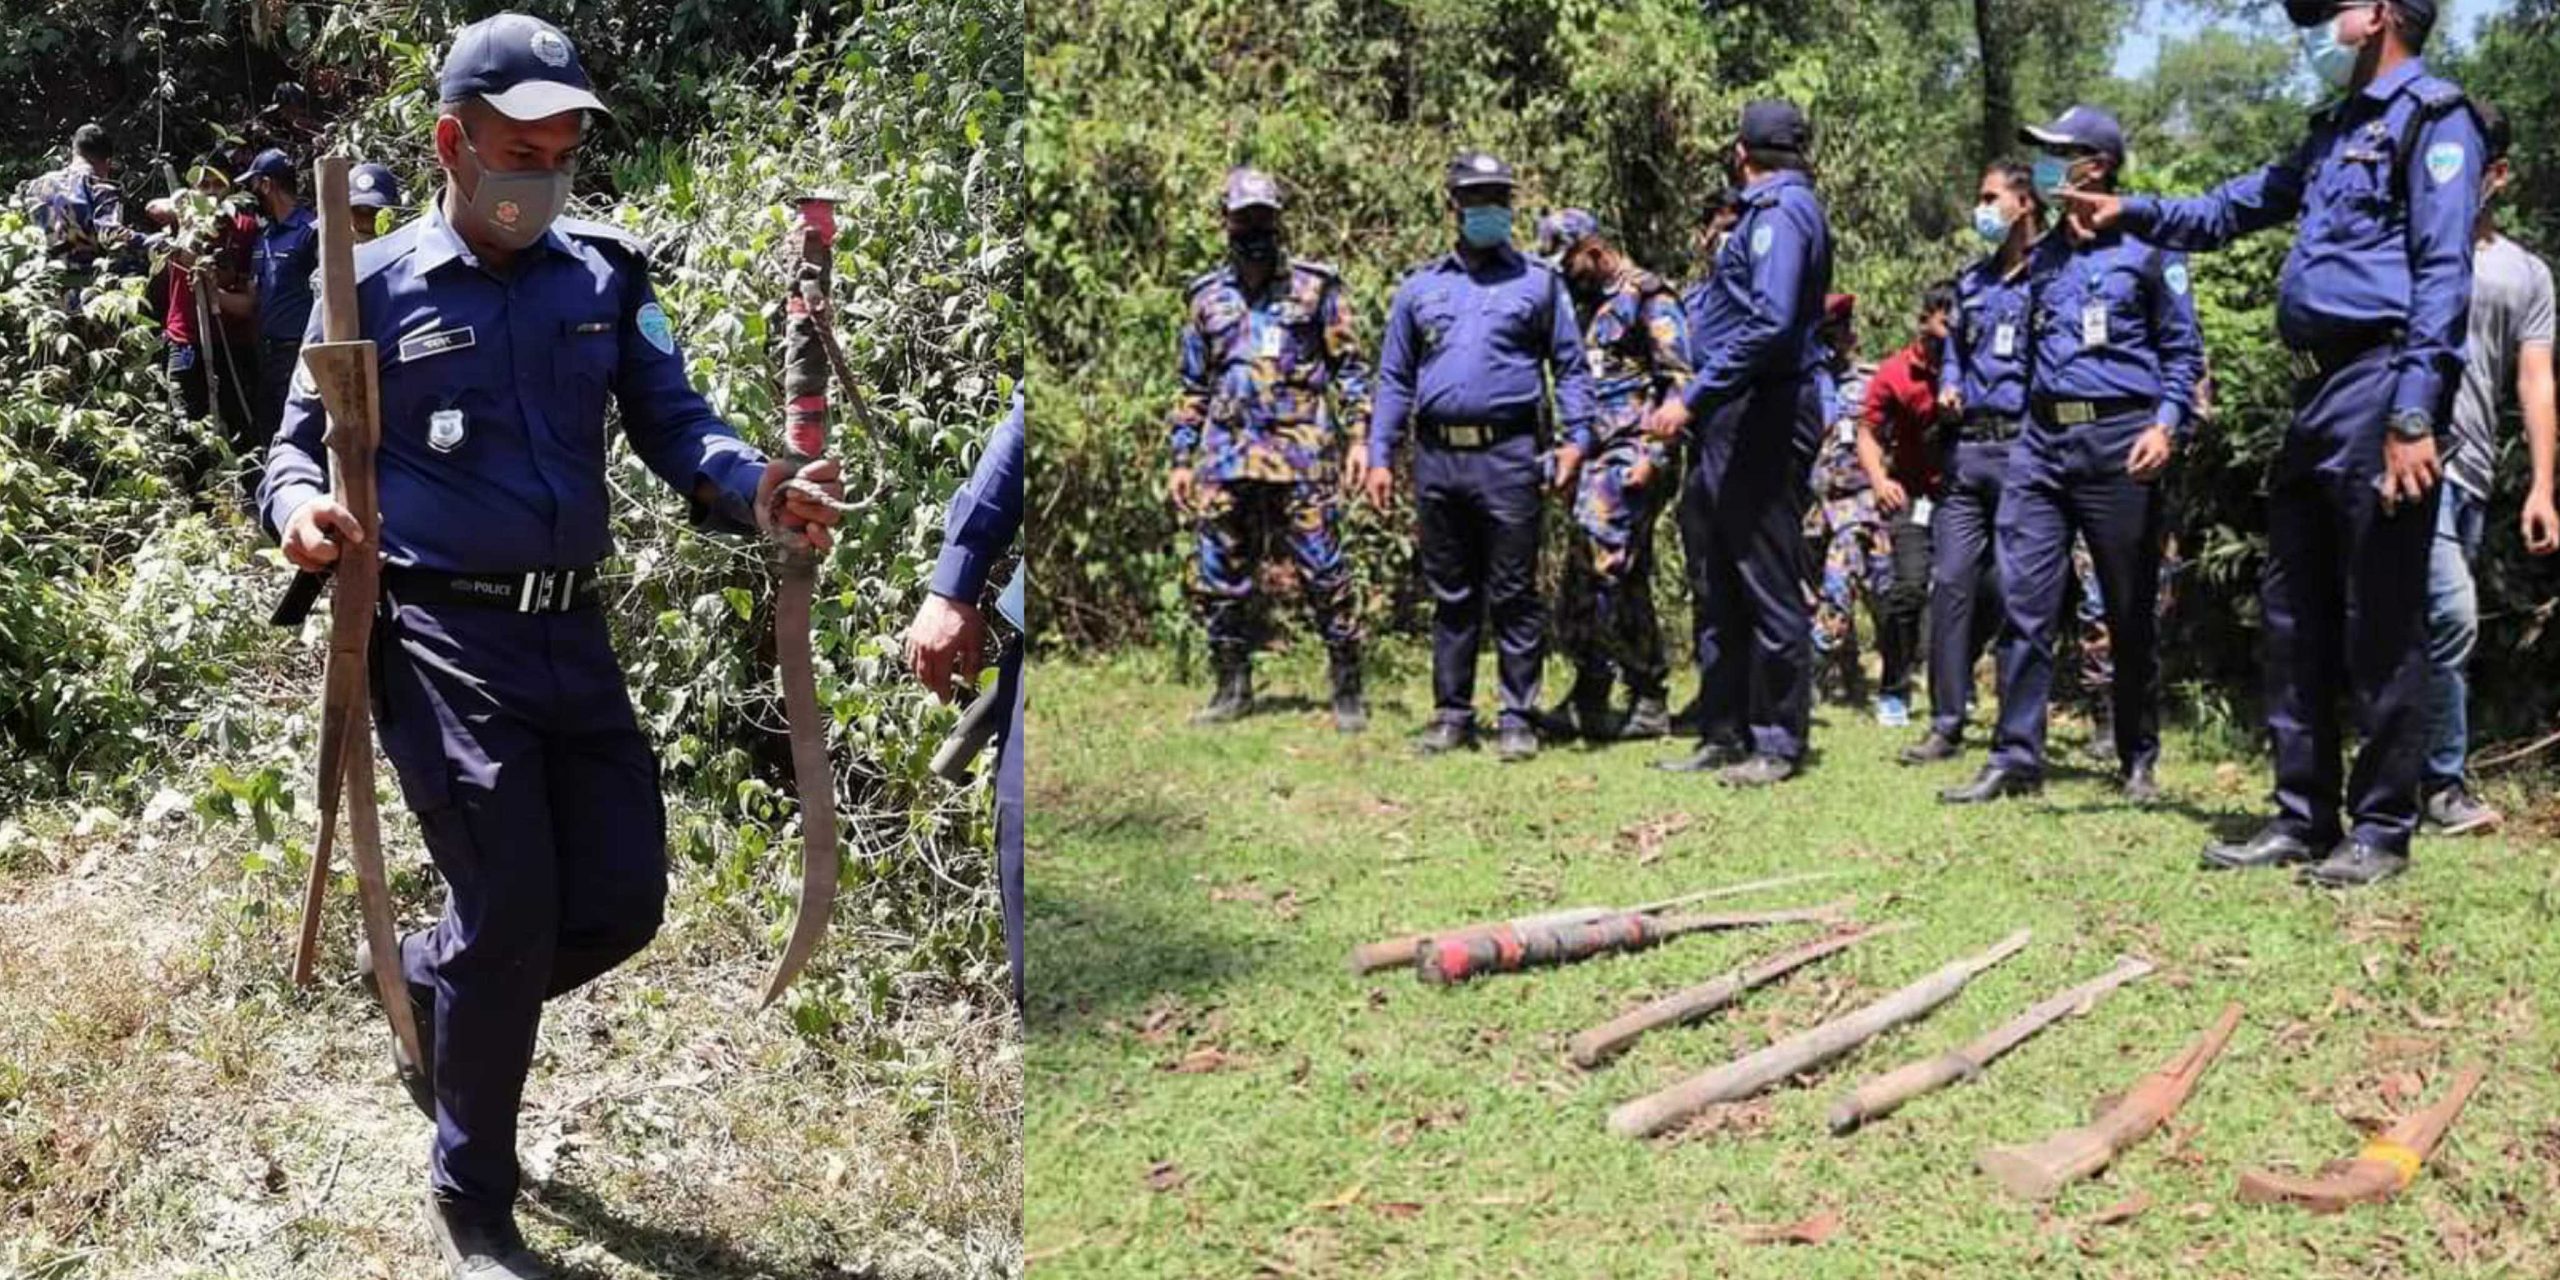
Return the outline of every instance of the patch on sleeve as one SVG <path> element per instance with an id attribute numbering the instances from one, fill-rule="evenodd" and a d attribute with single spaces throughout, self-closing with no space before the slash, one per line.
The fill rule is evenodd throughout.
<path id="1" fill-rule="evenodd" d="M 1755 257 L 1765 257 L 1774 244 L 1774 225 L 1764 221 L 1755 227 L 1750 240 L 1751 254 Z"/>
<path id="2" fill-rule="evenodd" d="M 2173 262 L 2167 266 L 2164 272 L 2164 282 L 2173 296 L 2186 296 L 2190 287 L 2190 279 L 2187 265 L 2183 262 Z"/>
<path id="3" fill-rule="evenodd" d="M 2439 186 L 2445 185 L 2462 172 L 2466 161 L 2466 148 L 2459 142 L 2443 142 L 2430 146 L 2425 155 L 2425 166 L 2432 181 Z"/>
<path id="4" fill-rule="evenodd" d="M 654 300 L 643 306 L 638 314 L 637 325 L 642 336 L 654 347 L 663 353 L 672 355 L 675 349 L 670 321 L 659 305 Z"/>

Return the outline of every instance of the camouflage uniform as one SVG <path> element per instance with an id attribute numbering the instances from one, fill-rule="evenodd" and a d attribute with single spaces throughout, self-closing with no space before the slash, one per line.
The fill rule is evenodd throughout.
<path id="1" fill-rule="evenodd" d="M 1199 277 L 1189 288 L 1181 347 L 1182 393 L 1171 419 L 1170 442 L 1174 466 L 1193 468 L 1198 491 L 1194 522 L 1199 556 L 1195 595 L 1202 603 L 1213 650 L 1233 660 L 1250 651 L 1255 564 L 1270 533 L 1284 534 L 1320 635 L 1338 652 L 1359 640 L 1351 570 L 1336 533 L 1342 439 L 1366 436 L 1371 373 L 1359 350 L 1354 318 L 1338 276 L 1329 266 L 1293 259 L 1274 272 L 1258 295 L 1250 297 L 1232 265 Z M 1326 406 L 1328 388 L 1341 399 L 1343 431 Z"/>
<path id="2" fill-rule="evenodd" d="M 1829 426 L 1812 475 L 1817 504 L 1807 514 L 1804 532 L 1819 552 L 1820 578 L 1808 587 L 1813 606 L 1813 643 L 1818 666 L 1834 667 L 1848 694 L 1859 697 L 1863 686 L 1854 621 L 1855 602 L 1861 595 L 1871 602 L 1882 601 L 1894 586 L 1890 526 L 1877 508 L 1869 481 L 1856 455 L 1856 423 L 1875 366 L 1859 364 L 1840 374 L 1824 373 L 1828 387 L 1824 409 Z"/>
<path id="3" fill-rule="evenodd" d="M 1598 406 L 1597 453 L 1584 464 L 1573 509 L 1578 532 L 1567 558 L 1557 620 L 1560 643 L 1577 667 L 1577 685 L 1595 684 L 1604 691 L 1613 674 L 1623 677 L 1635 698 L 1660 700 L 1666 693 L 1669 664 L 1652 594 L 1654 525 L 1666 502 L 1677 490 L 1680 477 L 1668 448 L 1643 434 L 1645 415 L 1690 380 L 1686 321 L 1675 291 L 1651 272 L 1633 271 L 1602 297 L 1585 318 L 1585 342 Z M 1652 473 L 1640 487 L 1630 483 L 1640 461 L 1649 462 Z"/>

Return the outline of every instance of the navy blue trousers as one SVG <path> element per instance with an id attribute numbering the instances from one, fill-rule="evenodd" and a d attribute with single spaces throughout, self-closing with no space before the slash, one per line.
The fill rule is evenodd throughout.
<path id="1" fill-rule="evenodd" d="M 1946 450 L 1944 491 L 1931 521 L 1932 553 L 1928 625 L 1930 634 L 1929 681 L 1932 731 L 1952 740 L 1962 740 L 1974 689 L 1974 664 L 1995 633 L 2000 604 L 1994 547 L 2010 442 L 1965 442 Z"/>
<path id="2" fill-rule="evenodd" d="M 1753 389 L 1709 414 L 1697 433 L 1697 461 L 1686 479 L 1679 511 L 1694 608 L 1698 611 L 1697 650 L 1702 677 L 1702 740 L 1742 745 L 1755 753 L 1800 762 L 1808 748 L 1812 681 L 1812 620 L 1805 588 L 1809 567 L 1803 520 L 1812 503 L 1810 472 L 1821 430 L 1820 395 L 1811 380 L 1783 380 Z"/>
<path id="3" fill-rule="evenodd" d="M 1415 467 L 1419 503 L 1422 573 L 1435 605 L 1433 624 L 1433 677 L 1436 720 L 1471 726 L 1477 658 L 1488 616 L 1496 632 L 1502 727 L 1529 727 L 1534 723 L 1545 651 L 1546 611 L 1536 583 L 1543 509 L 1541 466 L 1534 436 L 1521 433 L 1482 450 L 1418 449 Z"/>
<path id="4" fill-rule="evenodd" d="M 2157 615 L 2163 506 L 2159 484 L 2134 481 L 2125 470 L 2125 457 L 2153 420 L 2145 410 L 2066 428 L 2033 420 L 2011 449 L 1995 531 L 2004 615 L 2000 649 L 2000 703 L 1991 764 L 2033 777 L 2043 774 L 2056 638 L 2062 622 L 2074 534 L 2084 535 L 2091 550 L 2114 647 L 2113 724 L 2119 759 L 2126 770 L 2155 762 L 2159 753 Z"/>
<path id="5" fill-rule="evenodd" d="M 1010 707 L 1008 722 L 997 740 L 996 828 L 1000 895 L 1014 1001 L 1018 1012 L 1025 1010 L 1024 947 L 1024 780 L 1026 741 L 1023 722 L 1026 697 L 1022 647 L 1018 643 L 1007 651 L 1000 669 L 999 694 Z"/>
<path id="6" fill-rule="evenodd" d="M 2392 388 L 2391 347 L 2386 343 L 2325 378 L 2296 387 L 2294 421 L 2278 456 L 2269 491 L 2269 559 L 2261 585 L 2267 644 L 2269 725 L 2274 739 L 2278 824 L 2317 848 L 2338 840 L 2344 808 L 2352 839 L 2405 854 L 2417 819 L 2419 782 L 2429 724 L 2426 625 L 2429 560 L 2442 488 L 2385 514 L 2378 489 Z M 2351 768 L 2342 779 L 2342 698 L 2349 702 L 2360 743 Z"/>
<path id="7" fill-rule="evenodd" d="M 381 740 L 448 890 L 445 913 L 433 928 L 404 939 L 401 962 L 412 990 L 431 994 L 437 1112 L 431 1179 L 447 1199 L 492 1209 L 508 1206 L 518 1190 L 517 1117 L 543 1003 L 608 971 L 644 947 L 661 924 L 666 891 L 665 819 L 656 760 L 636 722 L 600 611 L 528 616 L 486 608 L 405 605 L 386 618 L 376 713 Z"/>

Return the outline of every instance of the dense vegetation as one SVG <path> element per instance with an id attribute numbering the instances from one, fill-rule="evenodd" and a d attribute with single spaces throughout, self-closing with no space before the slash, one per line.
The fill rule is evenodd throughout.
<path id="1" fill-rule="evenodd" d="M 581 212 L 621 223 L 653 244 L 657 287 L 712 404 L 750 439 L 770 439 L 778 419 L 773 321 L 789 194 L 819 187 L 845 197 L 835 282 L 846 344 L 879 434 L 866 437 L 842 414 L 848 496 L 858 501 L 821 581 L 820 695 L 832 712 L 850 847 L 840 943 L 795 994 L 795 1020 L 812 1037 L 860 1039 L 918 996 L 993 995 L 1000 962 L 984 791 L 955 792 L 925 768 L 949 716 L 902 675 L 897 640 L 939 543 L 941 507 L 1013 391 L 1019 368 L 1021 9 L 1002 0 L 720 5 L 531 5 L 569 28 L 618 118 L 580 179 Z M 292 638 L 263 625 L 283 568 L 222 490 L 189 491 L 185 458 L 220 434 L 173 416 L 139 280 L 107 281 L 78 318 L 61 315 L 35 230 L 0 213 L 0 816 L 34 802 L 135 807 L 169 787 L 194 798 L 202 820 L 251 822 L 263 839 L 246 867 L 248 897 L 286 899 L 305 865 L 307 790 L 320 620 Z M 681 502 L 618 445 L 614 624 L 639 706 L 666 762 L 675 857 L 705 902 L 760 947 L 788 917 L 797 821 L 773 688 L 766 574 L 756 547 L 687 530 Z M 415 199 L 436 181 L 425 148 L 435 65 L 452 29 L 497 4 L 193 5 L 182 21 L 152 3 L 15 8 L 0 28 L 0 70 L 92 63 L 100 70 L 65 93 L 13 102 L 18 122 L 98 116 L 146 158 L 166 99 L 170 150 L 181 158 L 237 125 L 241 66 L 309 83 L 325 144 L 395 165 Z M 157 195 L 146 167 L 128 185 Z"/>
<path id="2" fill-rule="evenodd" d="M 1224 167 L 1249 162 L 1278 172 L 1292 195 L 1292 251 L 1339 264 L 1373 336 L 1399 273 L 1450 241 L 1437 181 L 1446 155 L 1463 144 L 1502 152 L 1523 174 L 1522 207 L 1589 206 L 1651 267 L 1682 277 L 1694 266 L 1687 228 L 1718 175 L 1712 159 L 1746 98 L 1781 93 L 1806 105 L 1817 129 L 1819 181 L 1841 246 L 1839 287 L 1860 294 L 1871 358 L 1904 341 L 1917 289 L 1975 252 L 1963 221 L 1978 165 L 2019 119 L 2051 115 L 2075 99 L 2112 106 L 2133 134 L 2132 185 L 2193 192 L 2273 156 L 2297 134 L 2314 95 L 2274 7 L 2230 2 L 2181 5 L 2233 20 L 2164 47 L 2151 74 L 2128 82 L 2107 72 L 2113 44 L 2143 8 L 2120 0 L 2009 0 L 1698 4 L 1561 0 L 1487 6 L 1433 0 L 1269 6 L 1226 0 L 1168 8 L 1123 0 L 1036 5 L 1029 177 L 1034 210 L 1035 407 L 1042 429 L 1036 572 L 1052 634 L 1080 646 L 1187 642 L 1197 634 L 1182 592 L 1189 547 L 1161 493 L 1182 285 L 1222 252 L 1212 198 Z M 2201 723 L 2254 733 L 2255 573 L 2263 545 L 2263 467 L 2284 426 L 2287 390 L 2272 332 L 2273 277 L 2288 242 L 2279 232 L 2199 260 L 2195 274 L 2221 412 L 2178 470 L 2179 533 L 2191 564 L 2171 634 L 2170 677 Z M 2547 251 L 2560 241 L 2560 4 L 2519 0 L 2466 49 L 2435 49 L 2434 62 L 2507 110 L 2516 125 L 2522 178 L 2507 209 L 2513 234 Z M 2522 476 L 2520 441 L 2503 479 L 2482 571 L 2486 636 L 2477 662 L 2477 733 L 2495 737 L 2548 719 L 2560 692 L 2540 676 L 2560 660 L 2560 635 L 2547 627 L 2560 567 L 2524 558 L 2512 517 Z M 1413 622 L 1409 510 L 1348 520 L 1373 622 Z"/>

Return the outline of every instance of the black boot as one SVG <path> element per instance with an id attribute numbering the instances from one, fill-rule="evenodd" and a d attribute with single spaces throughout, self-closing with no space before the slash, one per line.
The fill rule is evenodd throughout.
<path id="1" fill-rule="evenodd" d="M 548 1280 L 554 1274 L 529 1251 L 511 1216 L 507 1211 L 488 1212 L 442 1200 L 431 1188 L 426 1199 L 428 1224 L 452 1280 Z"/>
<path id="2" fill-rule="evenodd" d="M 1340 733 L 1351 734 L 1363 732 L 1367 726 L 1368 715 L 1362 690 L 1362 677 L 1357 646 L 1342 646 L 1331 651 L 1331 704 L 1335 727 Z"/>
<path id="3" fill-rule="evenodd" d="M 1672 731 L 1665 697 L 1658 694 L 1648 695 L 1639 693 L 1634 697 L 1629 713 L 1618 729 L 1618 739 L 1628 741 L 1664 738 Z"/>
<path id="4" fill-rule="evenodd" d="M 1211 701 L 1191 717 L 1192 723 L 1205 725 L 1229 723 L 1250 713 L 1253 699 L 1249 653 L 1220 653 L 1215 657 L 1216 690 Z"/>
<path id="5" fill-rule="evenodd" d="M 2200 864 L 2204 870 L 2248 870 L 2310 864 L 2323 856 L 2323 846 L 2295 836 L 2279 827 L 2270 824 L 2245 841 L 2237 843 L 2217 842 L 2208 845 L 2200 856 Z"/>
<path id="6" fill-rule="evenodd" d="M 1970 783 L 1940 791 L 1938 798 L 1940 803 L 1951 805 L 1979 804 L 2006 798 L 2032 796 L 2042 791 L 2042 781 L 2038 776 L 1987 763 Z"/>

